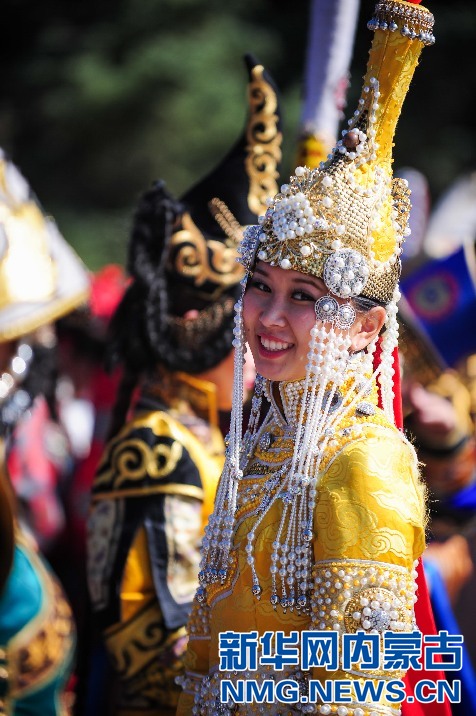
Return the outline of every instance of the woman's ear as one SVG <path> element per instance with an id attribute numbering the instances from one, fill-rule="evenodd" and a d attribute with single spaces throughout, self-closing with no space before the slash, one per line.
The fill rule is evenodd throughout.
<path id="1" fill-rule="evenodd" d="M 354 352 L 360 351 L 366 348 L 369 343 L 378 335 L 384 324 L 386 319 L 386 310 L 381 306 L 377 306 L 358 317 L 351 329 L 351 334 L 352 340 L 351 347 Z"/>

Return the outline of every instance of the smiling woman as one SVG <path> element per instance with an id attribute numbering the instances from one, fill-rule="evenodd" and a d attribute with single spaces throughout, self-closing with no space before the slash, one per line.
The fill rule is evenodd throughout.
<path id="1" fill-rule="evenodd" d="M 260 375 L 274 381 L 294 381 L 305 377 L 310 335 L 316 320 L 316 302 L 328 294 L 328 289 L 321 278 L 292 270 L 287 270 L 258 261 L 247 287 L 243 303 L 243 316 L 246 340 L 251 349 L 257 371 Z M 353 321 L 349 329 L 352 352 L 363 350 L 380 331 L 386 319 L 385 309 L 369 301 L 370 307 L 356 315 L 355 309 L 350 311 L 348 301 L 333 295 L 333 300 L 344 310 L 349 310 Z"/>
<path id="2" fill-rule="evenodd" d="M 393 361 L 398 335 L 396 320 L 401 246 L 407 231 L 409 192 L 405 184 L 391 176 L 391 155 L 396 122 L 423 44 L 432 44 L 432 16 L 427 10 L 396 0 L 381 0 L 368 27 L 376 31 L 359 106 L 328 160 L 313 171 L 301 166 L 270 203 L 258 226 L 248 227 L 240 251 L 246 272 L 241 299 L 236 304 L 234 402 L 227 457 L 203 545 L 198 588 L 189 625 L 188 667 L 178 711 L 180 715 L 317 713 L 344 716 L 397 716 L 401 710 L 383 684 L 406 676 L 403 661 L 384 659 L 382 633 L 394 632 L 396 637 L 415 638 L 416 562 L 425 548 L 425 495 L 414 450 L 394 423 Z M 272 684 L 297 684 L 291 705 L 268 700 L 265 706 L 238 698 L 242 681 L 253 678 L 257 692 Z M 249 426 L 242 434 L 242 366 L 245 341 L 250 345 L 258 373 Z M 339 649 L 349 638 L 379 645 L 372 667 L 359 649 L 349 658 Z M 305 642 L 316 633 L 335 645 L 335 652 L 327 662 L 323 648 L 305 651 Z M 323 687 L 334 680 L 346 681 L 347 691 L 340 696 Z M 264 420 L 259 416 L 263 396 L 271 404 Z M 286 646 L 301 646 L 301 658 L 293 659 Z M 365 695 L 361 681 L 373 682 Z"/>

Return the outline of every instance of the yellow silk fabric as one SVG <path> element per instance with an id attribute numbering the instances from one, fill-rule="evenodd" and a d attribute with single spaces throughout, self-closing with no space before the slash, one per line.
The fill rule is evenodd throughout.
<path id="1" fill-rule="evenodd" d="M 425 491 L 419 479 L 417 460 L 412 448 L 394 428 L 366 424 L 359 439 L 342 444 L 327 464 L 318 489 L 319 493 L 314 518 L 314 549 L 315 567 L 324 560 L 342 561 L 344 571 L 348 560 L 364 560 L 403 568 L 411 574 L 413 563 L 422 553 L 425 545 Z M 273 608 L 270 602 L 272 583 L 270 571 L 272 546 L 281 517 L 282 501 L 276 500 L 256 529 L 255 568 L 263 590 L 260 601 L 251 593 L 252 575 L 245 550 L 248 534 L 257 519 L 253 514 L 239 518 L 234 543 L 232 574 L 223 586 L 207 587 L 210 612 L 209 637 L 200 631 L 200 623 L 203 619 L 203 608 L 195 602 L 189 626 L 196 627 L 190 636 L 186 664 L 187 673 L 198 676 L 217 670 L 219 633 L 227 630 L 246 631 L 308 630 L 311 623 L 309 615 Z M 193 696 L 185 690 L 180 700 L 177 715 L 186 716 L 192 713 Z M 255 475 L 240 480 L 239 491 L 245 491 L 249 486 L 266 480 L 269 475 Z"/>
<path id="2" fill-rule="evenodd" d="M 316 507 L 315 519 L 318 532 L 314 550 L 316 561 L 339 558 L 377 560 L 412 568 L 413 561 L 422 554 L 425 544 L 424 536 L 425 514 L 424 489 L 419 481 L 417 467 L 414 454 L 404 442 L 388 433 L 382 436 L 368 434 L 365 440 L 356 441 L 347 446 L 329 466 L 321 484 L 319 501 Z"/>
<path id="3" fill-rule="evenodd" d="M 121 622 L 127 622 L 155 595 L 146 536 L 145 529 L 141 527 L 136 536 L 129 552 L 123 576 L 121 592 L 120 596 L 121 602 Z"/>

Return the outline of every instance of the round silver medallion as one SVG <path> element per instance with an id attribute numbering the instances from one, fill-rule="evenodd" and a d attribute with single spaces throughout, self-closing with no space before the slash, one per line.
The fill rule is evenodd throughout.
<path id="1" fill-rule="evenodd" d="M 327 288 L 336 295 L 343 298 L 348 298 L 360 295 L 368 279 L 369 273 L 369 269 L 365 258 L 357 251 L 353 249 L 342 249 L 332 253 L 326 261 L 324 268 L 323 278 Z"/>
<path id="2" fill-rule="evenodd" d="M 339 305 L 336 299 L 330 296 L 323 296 L 316 301 L 315 307 L 315 311 L 317 320 L 324 322 L 334 322 L 336 318 L 339 309 Z"/>
<path id="3" fill-rule="evenodd" d="M 336 321 L 336 325 L 341 329 L 345 330 L 350 328 L 353 324 L 355 320 L 356 316 L 356 312 L 353 306 L 349 302 L 339 306 Z"/>

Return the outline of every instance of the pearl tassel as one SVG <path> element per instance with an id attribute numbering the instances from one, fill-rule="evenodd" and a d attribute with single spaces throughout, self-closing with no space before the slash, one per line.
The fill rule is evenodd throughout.
<path id="1" fill-rule="evenodd" d="M 243 295 L 246 284 L 243 280 L 243 291 L 240 299 L 235 306 L 235 321 L 233 345 L 235 349 L 233 395 L 231 423 L 225 464 L 215 499 L 215 508 L 205 529 L 205 536 L 202 543 L 202 557 L 199 575 L 200 586 L 197 591 L 197 599 L 202 602 L 205 597 L 205 584 L 226 580 L 227 569 L 232 540 L 234 516 L 238 489 L 238 482 L 242 476 L 242 449 L 243 395 L 244 337 L 242 317 L 243 305 Z"/>
<path id="2" fill-rule="evenodd" d="M 282 480 L 281 488 L 261 511 L 247 537 L 246 553 L 252 576 L 251 592 L 259 599 L 263 591 L 255 568 L 254 545 L 257 529 L 271 506 L 280 498 L 283 502 L 282 514 L 272 546 L 271 563 L 272 588 L 271 601 L 273 608 L 309 610 L 310 571 L 312 562 L 313 519 L 319 481 L 319 465 L 336 427 L 367 393 L 371 382 L 369 377 L 376 340 L 368 347 L 368 351 L 357 356 L 350 356 L 351 341 L 349 331 L 336 329 L 333 321 L 317 321 L 312 330 L 302 397 L 296 429 L 293 456 L 282 465 L 274 477 Z M 232 417 L 224 471 L 217 493 L 214 512 L 210 519 L 203 542 L 203 555 L 199 576 L 200 585 L 196 597 L 201 602 L 205 597 L 205 585 L 227 579 L 237 501 L 238 484 L 261 431 L 257 431 L 263 382 L 260 376 L 257 377 L 253 405 L 248 427 L 242 440 L 244 338 L 241 300 L 237 303 L 234 330 L 235 368 Z M 353 379 L 346 397 L 351 399 L 334 405 L 339 389 L 349 376 Z M 389 340 L 382 350 L 387 355 L 394 341 L 395 333 L 389 318 L 388 324 Z M 388 402 L 388 370 L 380 378 Z M 378 375 L 384 365 L 384 361 L 374 374 Z"/>
<path id="3" fill-rule="evenodd" d="M 389 422 L 393 423 L 394 419 L 393 398 L 394 400 L 393 379 L 394 374 L 393 361 L 393 354 L 395 349 L 398 344 L 398 330 L 397 314 L 398 312 L 397 303 L 400 297 L 400 293 L 398 287 L 394 291 L 392 301 L 387 307 L 386 331 L 382 339 L 382 344 L 381 367 L 379 381 L 381 390 L 383 410 Z"/>

